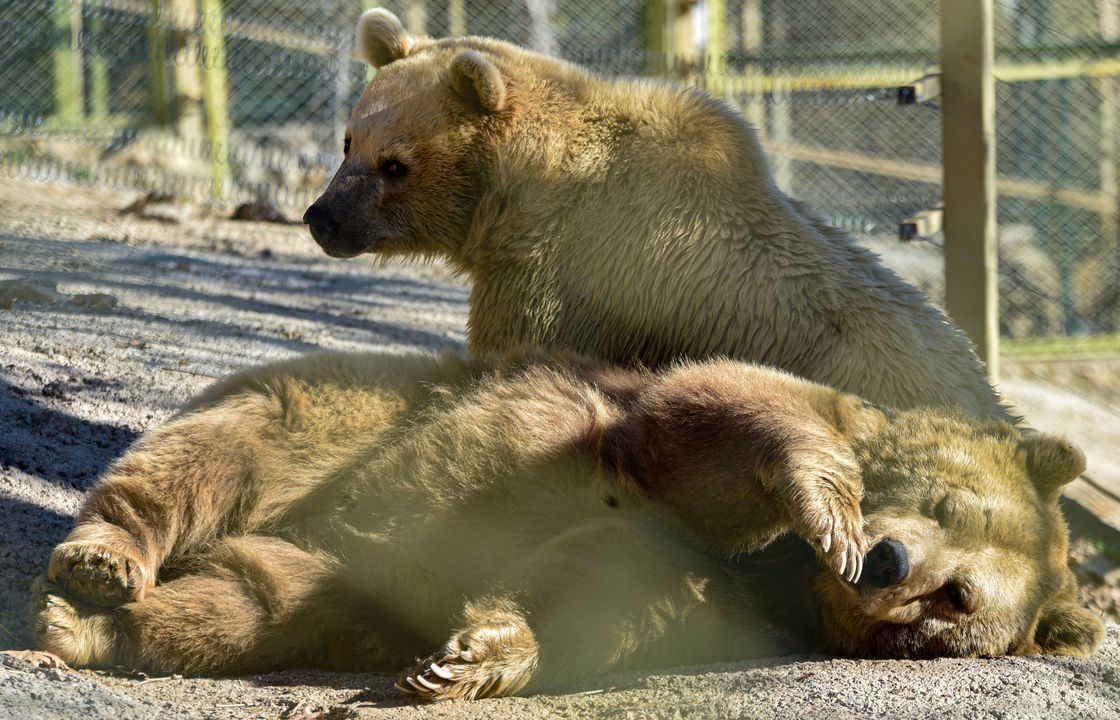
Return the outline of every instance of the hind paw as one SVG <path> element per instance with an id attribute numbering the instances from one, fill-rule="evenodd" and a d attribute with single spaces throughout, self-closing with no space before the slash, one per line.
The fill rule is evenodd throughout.
<path id="1" fill-rule="evenodd" d="M 145 591 L 150 583 L 143 563 L 128 551 L 98 543 L 75 541 L 66 541 L 56 547 L 51 556 L 48 577 L 69 595 L 98 606 L 113 607 L 142 598 Z"/>
<path id="2" fill-rule="evenodd" d="M 33 586 L 34 609 L 32 630 L 37 648 L 57 656 L 67 663 L 79 667 L 107 667 L 116 664 L 117 636 L 111 612 L 101 608 L 84 606 L 65 597 L 58 587 L 45 578 L 39 577 Z"/>

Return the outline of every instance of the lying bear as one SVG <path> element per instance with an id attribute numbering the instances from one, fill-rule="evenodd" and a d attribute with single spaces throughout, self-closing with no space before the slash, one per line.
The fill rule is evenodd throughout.
<path id="1" fill-rule="evenodd" d="M 169 423 L 145 435 L 95 486 L 72 533 L 53 552 L 47 578 L 38 583 L 34 625 L 38 645 L 73 664 L 196 674 L 248 673 L 298 666 L 403 672 L 400 689 L 422 698 L 480 697 L 566 688 L 608 672 L 749 658 L 815 649 L 861 657 L 979 656 L 1036 653 L 1087 654 L 1101 639 L 1102 623 L 1075 603 L 1075 581 L 1066 564 L 1066 530 L 1057 505 L 1059 489 L 1083 469 L 1083 455 L 1062 440 L 942 410 L 884 411 L 846 394 L 762 367 L 723 360 L 643 371 L 526 352 L 494 362 L 446 357 L 324 354 L 246 371 L 212 387 Z"/>
<path id="2" fill-rule="evenodd" d="M 776 188 L 754 129 L 728 106 L 698 92 L 654 81 L 602 78 L 567 63 L 487 38 L 430 39 L 406 34 L 397 18 L 382 9 L 363 14 L 357 35 L 364 58 L 378 71 L 352 112 L 345 138 L 345 157 L 331 184 L 304 216 L 316 241 L 332 256 L 442 257 L 472 280 L 467 346 L 472 353 L 505 351 L 525 343 L 653 368 L 680 358 L 701 359 L 718 356 L 765 364 L 891 407 L 955 406 L 979 417 L 1009 419 L 965 336 L 925 296 L 882 265 L 877 258 Z"/>

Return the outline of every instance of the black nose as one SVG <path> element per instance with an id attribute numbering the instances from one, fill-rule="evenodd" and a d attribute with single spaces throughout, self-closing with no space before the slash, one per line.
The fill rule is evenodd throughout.
<path id="1" fill-rule="evenodd" d="M 885 539 L 874 546 L 866 555 L 863 572 L 859 584 L 872 587 L 883 588 L 899 584 L 909 575 L 909 563 L 907 550 L 900 541 L 892 539 Z"/>
<path id="2" fill-rule="evenodd" d="M 339 225 L 326 205 L 320 200 L 311 205 L 303 216 L 303 222 L 308 225 L 314 239 L 321 244 L 329 241 L 338 233 Z"/>

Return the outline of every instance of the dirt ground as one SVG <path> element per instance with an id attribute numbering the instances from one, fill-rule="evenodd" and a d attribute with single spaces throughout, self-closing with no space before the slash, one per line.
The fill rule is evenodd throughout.
<path id="1" fill-rule="evenodd" d="M 319 348 L 423 350 L 461 347 L 465 333 L 467 287 L 438 266 L 380 266 L 369 260 L 332 261 L 319 252 L 302 227 L 224 220 L 208 210 L 155 204 L 120 214 L 136 197 L 81 188 L 32 184 L 0 179 L 0 643 L 0 647 L 27 648 L 28 586 L 43 569 L 52 546 L 66 534 L 84 494 L 109 462 L 206 384 L 234 369 Z M 231 679 L 156 678 L 39 668 L 11 658 L 0 658 L 0 715 L 24 718 L 365 718 L 599 718 L 1089 718 L 1120 717 L 1120 627 L 1111 624 L 1104 648 L 1091 659 L 1007 658 L 978 661 L 858 661 L 813 657 L 787 657 L 725 667 L 690 668 L 658 675 L 611 677 L 580 694 L 416 707 L 401 703 L 387 676 L 292 672 Z M 1063 394 L 1043 379 L 1028 373 L 1011 379 L 1005 388 L 1038 427 L 1064 431 L 1088 449 L 1091 470 L 1118 471 L 1116 411 L 1096 398 Z M 1100 576 L 1120 574 L 1090 550 L 1084 558 Z M 1047 408 L 1076 408 L 1053 417 Z"/>

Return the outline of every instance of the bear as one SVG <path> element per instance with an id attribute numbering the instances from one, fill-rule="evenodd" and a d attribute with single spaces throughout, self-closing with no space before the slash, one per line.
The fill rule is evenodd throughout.
<path id="1" fill-rule="evenodd" d="M 603 78 L 568 63 L 492 39 L 470 37 L 435 40 L 408 34 L 394 14 L 378 8 L 362 14 L 357 32 L 361 55 L 377 71 L 349 117 L 340 169 L 303 218 L 316 242 L 333 258 L 370 253 L 380 257 L 441 258 L 471 280 L 467 348 L 475 353 L 504 351 L 525 343 L 653 368 L 676 360 L 723 356 L 772 366 L 890 407 L 954 406 L 985 419 L 1015 419 L 990 383 L 969 341 L 939 309 L 866 250 L 776 187 L 754 129 L 728 105 L 696 91 L 653 80 Z"/>
<path id="2" fill-rule="evenodd" d="M 1076 603 L 1075 579 L 1066 562 L 1067 531 L 1057 504 L 1060 489 L 1084 468 L 1084 456 L 1066 441 L 946 407 L 894 411 L 772 368 L 728 360 L 680 362 L 652 369 L 622 367 L 575 355 L 520 348 L 503 357 L 324 353 L 244 371 L 211 387 L 168 423 L 145 434 L 95 485 L 71 534 L 53 552 L 46 577 L 37 581 L 33 627 L 38 646 L 79 667 L 131 666 L 154 672 L 237 675 L 297 666 L 401 672 L 397 687 L 421 701 L 569 690 L 604 674 L 817 650 L 859 657 L 908 658 L 1043 653 L 1086 655 L 1102 640 L 1103 623 Z"/>

